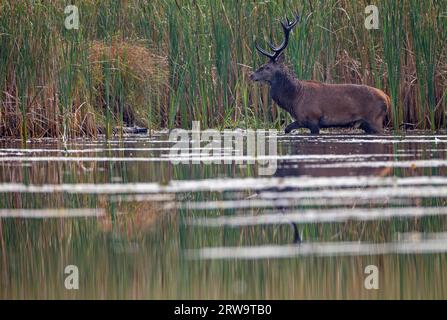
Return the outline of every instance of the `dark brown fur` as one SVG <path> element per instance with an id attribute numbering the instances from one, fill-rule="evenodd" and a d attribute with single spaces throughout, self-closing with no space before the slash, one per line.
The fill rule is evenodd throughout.
<path id="1" fill-rule="evenodd" d="M 364 85 L 346 84 L 327 84 L 315 81 L 299 81 L 284 63 L 282 54 L 278 59 L 269 62 L 262 66 L 250 76 L 253 81 L 261 81 L 269 84 L 271 97 L 280 107 L 289 112 L 296 121 L 291 124 L 285 129 L 286 134 L 297 128 L 308 128 L 314 134 L 318 134 L 320 128 L 339 127 L 358 127 L 369 133 L 382 133 L 386 119 L 390 112 L 390 98 L 381 90 Z"/>

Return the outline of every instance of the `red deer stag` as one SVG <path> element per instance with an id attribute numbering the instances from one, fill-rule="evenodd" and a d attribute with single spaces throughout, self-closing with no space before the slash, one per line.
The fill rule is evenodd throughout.
<path id="1" fill-rule="evenodd" d="M 296 121 L 286 127 L 285 133 L 290 133 L 293 129 L 304 128 L 309 128 L 312 134 L 319 134 L 320 128 L 339 127 L 359 127 L 367 133 L 383 133 L 383 128 L 390 109 L 390 98 L 382 90 L 364 85 L 346 84 L 328 84 L 315 81 L 305 81 L 297 79 L 295 75 L 284 63 L 283 50 L 287 47 L 289 40 L 289 34 L 299 21 L 299 14 L 294 21 L 281 21 L 284 34 L 284 40 L 278 48 L 269 43 L 272 53 L 265 51 L 256 44 L 256 49 L 271 60 L 249 76 L 251 80 L 267 83 L 270 87 L 270 94 L 273 100 L 283 109 L 290 113 Z"/>

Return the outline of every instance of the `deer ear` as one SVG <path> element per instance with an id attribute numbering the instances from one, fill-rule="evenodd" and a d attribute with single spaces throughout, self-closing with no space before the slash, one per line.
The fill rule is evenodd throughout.
<path id="1" fill-rule="evenodd" d="M 282 54 L 281 52 L 277 58 L 276 58 L 275 62 L 278 63 L 283 63 L 285 59 L 283 52 Z"/>

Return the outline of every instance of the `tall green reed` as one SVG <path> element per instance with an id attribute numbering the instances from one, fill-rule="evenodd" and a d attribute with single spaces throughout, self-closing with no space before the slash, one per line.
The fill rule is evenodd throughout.
<path id="1" fill-rule="evenodd" d="M 399 107 L 400 100 L 399 98 L 399 94 L 401 74 L 401 64 L 403 45 L 403 1 L 397 0 L 399 1 L 384 1 L 383 6 L 384 10 L 382 22 L 383 28 L 383 50 L 387 71 L 388 83 L 392 105 L 393 121 L 393 126 L 397 129 L 403 121 L 403 108 Z"/>
<path id="2" fill-rule="evenodd" d="M 200 120 L 203 128 L 231 126 L 281 127 L 290 120 L 289 115 L 278 109 L 270 99 L 267 88 L 250 82 L 248 74 L 266 61 L 255 52 L 255 41 L 266 47 L 266 40 L 282 41 L 282 33 L 278 20 L 297 11 L 301 13 L 301 22 L 294 31 L 286 55 L 289 63 L 300 79 L 325 81 L 331 83 L 360 83 L 380 87 L 391 96 L 393 108 L 393 128 L 409 122 L 420 128 L 434 129 L 445 127 L 447 81 L 442 71 L 447 63 L 445 44 L 447 19 L 441 15 L 447 6 L 447 0 L 429 1 L 425 4 L 412 0 L 382 1 L 378 3 L 380 22 L 379 30 L 366 30 L 363 24 L 365 16 L 364 8 L 368 3 L 343 0 L 321 1 L 258 1 L 246 2 L 193 0 L 181 2 L 162 0 L 145 1 L 87 0 L 78 3 L 80 15 L 80 31 L 63 29 L 64 2 L 32 3 L 5 1 L 0 4 L 0 41 L 4 50 L 0 51 L 1 101 L 0 134 L 23 136 L 57 136 L 93 134 L 102 126 L 109 136 L 113 126 L 132 125 L 132 117 L 125 116 L 129 110 L 138 116 L 139 124 L 153 128 L 172 127 L 189 127 L 192 120 Z M 168 79 L 136 76 L 134 70 L 129 69 L 140 57 L 128 52 L 125 58 L 110 54 L 104 56 L 101 62 L 92 60 L 89 50 L 96 42 L 119 52 L 121 46 L 137 43 L 149 53 L 166 59 L 167 66 L 155 64 L 151 67 L 169 73 Z M 104 76 L 98 79 L 93 71 L 99 62 L 103 65 Z M 15 116 L 21 125 L 5 127 Z M 56 112 L 51 112 L 55 103 L 60 109 Z M 30 120 L 30 115 L 39 117 L 39 121 Z M 102 100 L 107 108 L 97 104 Z"/>
<path id="3" fill-rule="evenodd" d="M 436 39 L 435 26 L 436 20 L 430 18 L 435 10 L 433 2 L 423 3 L 414 0 L 410 0 L 410 12 L 411 32 L 413 43 L 416 68 L 416 72 L 418 84 L 418 99 L 423 112 L 420 113 L 420 120 L 425 122 L 426 117 L 428 120 L 428 127 L 433 130 L 436 128 L 435 117 L 435 91 L 434 84 L 436 69 Z M 426 11 L 426 14 L 419 14 Z"/>

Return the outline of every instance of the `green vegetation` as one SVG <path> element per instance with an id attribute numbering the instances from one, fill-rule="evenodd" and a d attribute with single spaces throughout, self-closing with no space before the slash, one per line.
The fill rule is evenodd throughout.
<path id="1" fill-rule="evenodd" d="M 433 1 L 377 1 L 380 20 L 379 30 L 367 30 L 364 26 L 366 1 L 337 0 L 305 1 L 265 1 L 201 0 L 179 1 L 169 0 L 37 1 L 19 1 L 8 0 L 0 2 L 0 136 L 43 137 L 70 137 L 103 133 L 110 136 L 114 128 L 134 124 L 154 129 L 179 126 L 188 128 L 193 120 L 200 120 L 202 127 L 282 127 L 289 116 L 275 107 L 269 98 L 267 88 L 251 83 L 248 77 L 250 72 L 265 61 L 254 51 L 255 39 L 280 41 L 282 36 L 278 19 L 297 10 L 302 14 L 302 20 L 293 33 L 287 56 L 299 77 L 334 83 L 361 83 L 380 87 L 390 95 L 393 103 L 393 120 L 390 125 L 396 129 L 403 125 L 432 130 L 446 127 L 447 95 L 447 0 Z M 66 30 L 64 9 L 69 3 L 79 7 L 80 30 Z"/>

